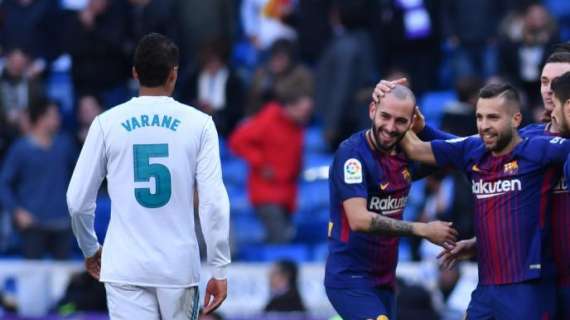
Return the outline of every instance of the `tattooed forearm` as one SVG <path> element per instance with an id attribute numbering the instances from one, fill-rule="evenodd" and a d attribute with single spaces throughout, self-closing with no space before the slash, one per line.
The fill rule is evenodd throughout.
<path id="1" fill-rule="evenodd" d="M 371 219 L 369 231 L 384 234 L 390 235 L 405 236 L 409 236 L 413 235 L 413 229 L 412 224 L 407 222 L 385 217 L 375 214 Z"/>

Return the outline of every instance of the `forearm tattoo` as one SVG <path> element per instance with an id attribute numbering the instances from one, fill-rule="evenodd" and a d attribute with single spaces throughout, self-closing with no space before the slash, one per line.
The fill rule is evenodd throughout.
<path id="1" fill-rule="evenodd" d="M 374 215 L 370 223 L 370 232 L 375 232 L 383 234 L 402 236 L 409 236 L 413 235 L 413 229 L 411 224 L 407 222 L 385 217 L 378 215 Z"/>

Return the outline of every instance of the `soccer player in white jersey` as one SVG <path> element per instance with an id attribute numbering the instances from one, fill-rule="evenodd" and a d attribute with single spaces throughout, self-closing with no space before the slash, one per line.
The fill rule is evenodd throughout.
<path id="1" fill-rule="evenodd" d="M 196 319 L 199 307 L 197 287 L 200 273 L 200 260 L 197 240 L 194 230 L 193 200 L 195 184 L 199 198 L 199 213 L 207 248 L 208 262 L 212 268 L 212 276 L 207 285 L 204 303 L 204 314 L 213 311 L 222 303 L 227 294 L 226 268 L 230 261 L 228 237 L 229 229 L 229 200 L 222 181 L 217 133 L 211 117 L 171 98 L 177 78 L 178 49 L 172 41 L 159 34 L 153 33 L 142 38 L 135 52 L 133 74 L 140 84 L 139 96 L 113 108 L 96 117 L 90 128 L 67 191 L 67 198 L 74 233 L 85 258 L 86 271 L 105 284 L 111 319 Z M 94 231 L 94 214 L 97 191 L 106 177 L 111 201 L 111 218 L 103 248 L 99 244 Z"/>

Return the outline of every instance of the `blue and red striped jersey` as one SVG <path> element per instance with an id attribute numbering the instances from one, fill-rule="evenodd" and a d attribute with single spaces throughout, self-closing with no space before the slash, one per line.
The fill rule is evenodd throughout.
<path id="1" fill-rule="evenodd" d="M 552 213 L 551 217 L 552 225 L 552 241 L 553 255 L 557 270 L 557 281 L 559 285 L 570 286 L 570 193 L 565 178 L 560 171 L 552 194 Z M 520 130 L 520 134 L 524 137 L 543 136 L 558 136 L 549 131 L 546 124 L 532 124 Z"/>
<path id="2" fill-rule="evenodd" d="M 380 286 L 393 287 L 395 282 L 395 273 L 398 257 L 398 249 L 399 237 L 372 233 L 351 231 L 342 202 L 351 198 L 366 198 L 367 210 L 401 221 L 411 183 L 412 173 L 405 154 L 389 155 L 381 153 L 371 148 L 366 139 L 365 130 L 351 136 L 339 146 L 329 173 L 330 202 L 329 241 L 329 255 L 327 259 L 325 277 L 325 285 L 331 287 L 347 288 Z"/>
<path id="3" fill-rule="evenodd" d="M 552 272 L 547 248 L 550 236 L 545 228 L 549 218 L 552 190 L 559 177 L 552 167 L 563 163 L 567 160 L 570 149 L 570 141 L 559 137 L 540 137 L 526 138 L 514 148 L 511 153 L 501 156 L 494 156 L 486 150 L 480 137 L 472 137 L 432 141 L 431 145 L 438 165 L 454 167 L 465 172 L 471 181 L 475 205 L 475 234 L 477 238 L 479 282 L 485 285 L 491 285 L 515 283 L 538 278 Z"/>

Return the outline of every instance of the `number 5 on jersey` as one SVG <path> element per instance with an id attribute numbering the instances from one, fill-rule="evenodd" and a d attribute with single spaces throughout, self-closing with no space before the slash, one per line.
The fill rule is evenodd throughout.
<path id="1" fill-rule="evenodd" d="M 158 208 L 167 204 L 171 196 L 171 175 L 169 169 L 165 165 L 156 163 L 150 163 L 150 158 L 169 157 L 168 144 L 135 144 L 133 147 L 134 173 L 134 182 L 149 182 L 151 177 L 154 177 L 155 183 L 155 193 L 151 193 L 150 188 L 135 188 L 135 197 L 138 203 L 147 208 Z"/>

